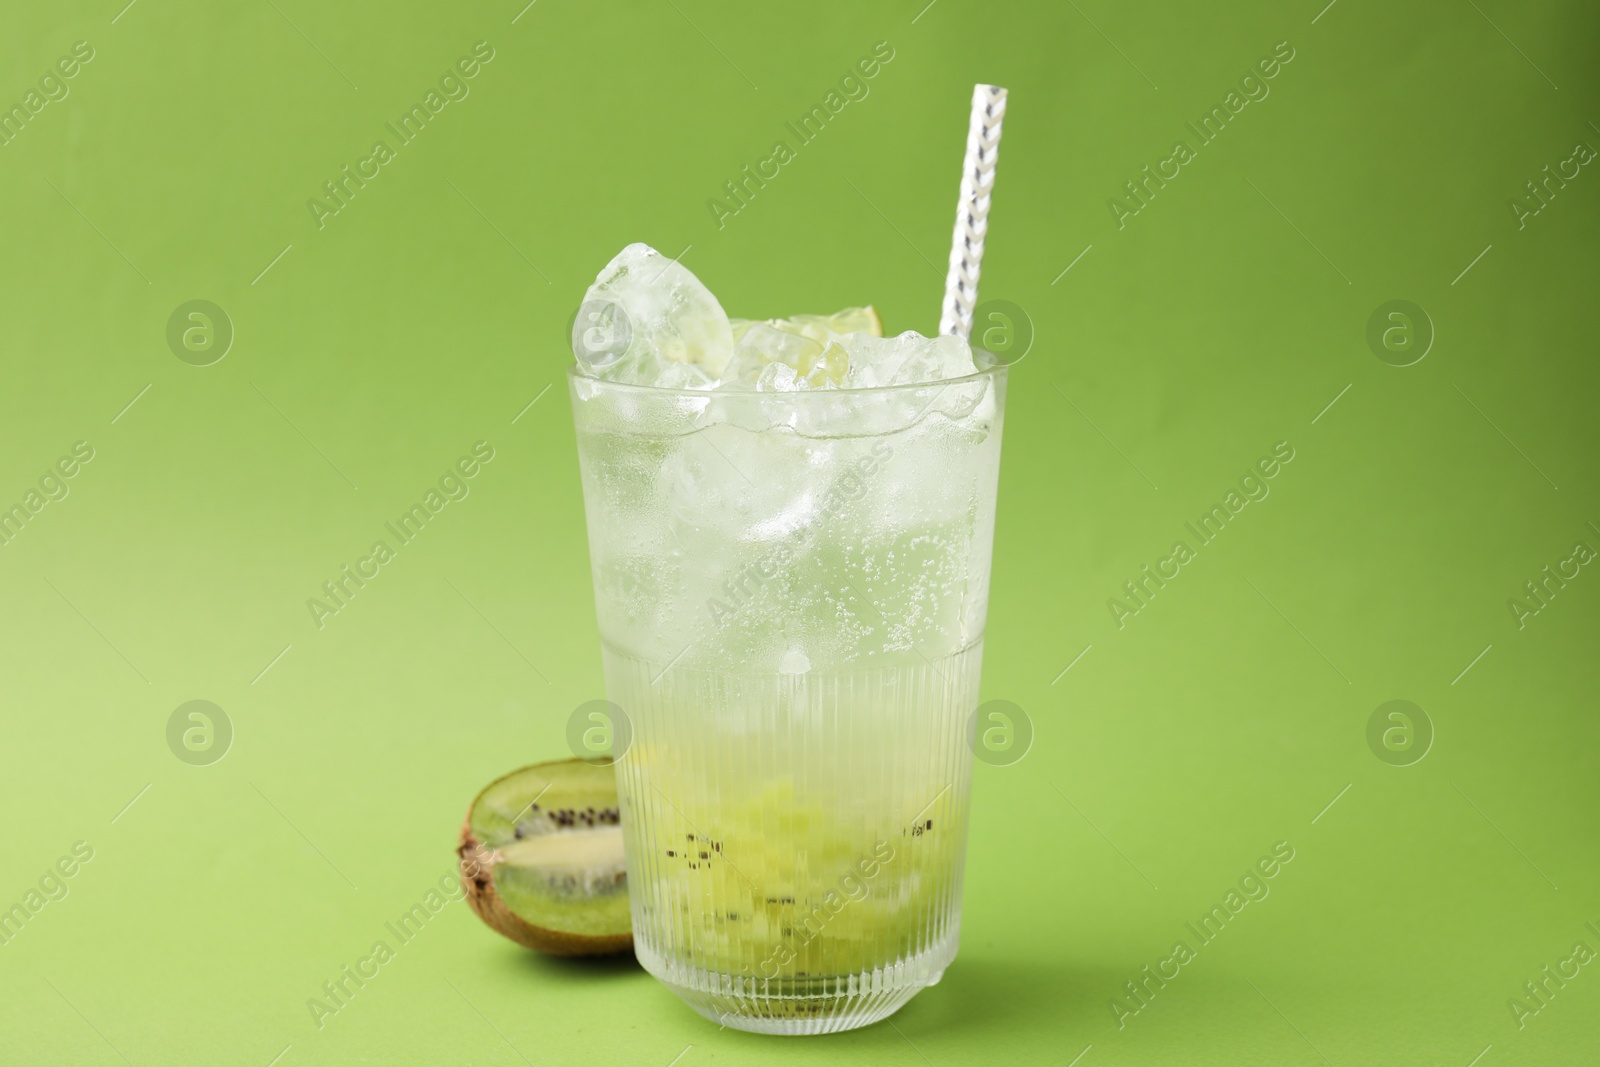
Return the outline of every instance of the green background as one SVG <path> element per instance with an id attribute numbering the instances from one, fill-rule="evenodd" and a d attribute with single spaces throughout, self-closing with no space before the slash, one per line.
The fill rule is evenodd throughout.
<path id="1" fill-rule="evenodd" d="M 96 54 L 1 152 L 0 507 L 16 503 L 80 439 L 95 457 L 0 553 L 0 908 L 18 903 L 78 840 L 95 855 L 0 953 L 0 1061 L 25 1064 L 700 1063 L 1559 1064 L 1594 1056 L 1600 966 L 1586 966 L 1520 1029 L 1506 1002 L 1600 927 L 1596 711 L 1600 578 L 1589 565 L 1521 628 L 1506 602 L 1583 540 L 1598 548 L 1595 301 L 1600 175 L 1588 165 L 1521 228 L 1508 202 L 1581 141 L 1598 148 L 1594 7 L 1578 3 L 1042 4 L 952 0 L 757 6 L 715 0 L 357 5 L 103 1 L 5 7 L 0 102 L 19 101 L 79 39 Z M 875 302 L 892 329 L 934 329 L 972 83 L 1011 89 L 982 293 L 1026 308 L 1038 340 L 1012 375 L 983 693 L 1025 708 L 1037 735 L 1022 761 L 976 768 L 962 953 L 945 978 L 883 1026 L 801 1042 L 716 1030 L 631 964 L 573 964 L 526 955 L 453 903 L 319 1031 L 305 1003 L 449 871 L 458 820 L 475 789 L 514 765 L 564 754 L 567 715 L 603 692 L 564 370 L 566 321 L 597 269 L 630 240 L 679 253 L 735 314 L 762 316 Z M 471 488 L 320 630 L 304 604 L 479 439 L 496 451 Z M 1270 489 L 1120 629 L 1106 604 L 1280 440 L 1296 450 Z M 720 230 L 706 203 L 881 40 L 896 56 L 790 165 Z M 495 59 L 321 230 L 305 205 L 481 39 Z M 1270 887 L 1120 1030 L 1108 1004 L 1280 840 L 1296 850 Z M 1295 56 L 1219 137 L 1119 230 L 1107 203 L 1284 40 Z M 1437 335 L 1421 362 L 1396 368 L 1368 349 L 1367 318 L 1394 298 L 1424 307 Z M 168 316 L 195 298 L 221 305 L 237 335 L 220 363 L 191 367 L 167 347 Z M 167 718 L 193 698 L 223 707 L 236 733 L 224 760 L 191 767 L 167 748 Z M 1419 704 L 1436 734 L 1421 762 L 1393 767 L 1367 746 L 1367 719 L 1391 698 Z"/>

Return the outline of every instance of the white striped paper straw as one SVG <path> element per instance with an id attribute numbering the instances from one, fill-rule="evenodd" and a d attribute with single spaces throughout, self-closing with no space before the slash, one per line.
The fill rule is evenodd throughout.
<path id="1" fill-rule="evenodd" d="M 960 195 L 947 274 L 939 333 L 970 339 L 997 157 L 1008 90 L 997 86 L 980 84 L 974 87 L 969 129 L 960 188 Z"/>

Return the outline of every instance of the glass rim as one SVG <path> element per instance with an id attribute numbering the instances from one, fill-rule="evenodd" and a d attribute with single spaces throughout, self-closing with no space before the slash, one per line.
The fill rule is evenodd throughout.
<path id="1" fill-rule="evenodd" d="M 613 390 L 654 396 L 714 400 L 780 400 L 787 403 L 791 398 L 811 398 L 893 394 L 945 388 L 988 380 L 1004 380 L 1010 365 L 996 360 L 972 373 L 958 377 L 915 383 L 899 383 L 890 385 L 779 391 L 708 389 L 693 389 L 618 382 L 582 372 L 579 363 L 575 360 L 565 368 L 569 382 L 581 380 L 603 390 Z M 986 350 L 973 348 L 974 357 L 981 355 L 994 359 Z"/>

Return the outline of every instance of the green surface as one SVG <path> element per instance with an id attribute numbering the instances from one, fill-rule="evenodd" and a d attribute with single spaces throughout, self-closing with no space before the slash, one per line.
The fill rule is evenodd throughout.
<path id="1" fill-rule="evenodd" d="M 1598 549 L 1595 301 L 1600 175 L 1591 164 L 1517 217 L 1526 183 L 1599 141 L 1592 5 L 1508 3 L 1146 5 L 925 2 L 767 6 L 714 2 L 342 4 L 109 2 L 6 6 L 0 101 L 19 101 L 82 39 L 94 54 L 0 151 L 4 360 L 0 391 L 0 507 L 18 503 L 81 440 L 94 452 L 0 551 L 1 907 L 42 905 L 0 951 L 0 1060 L 23 1064 L 375 1064 L 1036 1063 L 1077 1064 L 1570 1064 L 1592 1059 L 1600 1009 L 1600 969 L 1585 965 L 1519 1027 L 1507 1001 L 1600 934 L 1596 719 L 1600 578 L 1588 564 L 1522 625 L 1507 602 L 1583 543 Z M 567 715 L 602 692 L 573 438 L 562 382 L 566 320 L 595 271 L 632 239 L 684 257 L 736 315 L 767 316 L 875 303 L 890 329 L 933 329 L 972 82 L 1012 91 L 982 293 L 1026 307 L 1039 335 L 1010 389 L 984 693 L 1026 708 L 1037 738 L 1018 764 L 977 767 L 961 958 L 886 1027 L 795 1042 L 716 1030 L 632 965 L 576 965 L 526 955 L 451 902 L 402 942 L 386 927 L 450 881 L 453 840 L 473 793 L 517 764 L 565 755 Z M 494 50 L 453 101 L 320 228 L 306 204 L 482 40 Z M 1122 627 L 1106 604 L 1281 441 L 1295 458 Z M 483 440 L 493 452 L 449 504 L 320 628 L 305 604 Z M 894 59 L 735 216 L 706 205 L 883 40 Z M 1421 362 L 1395 367 L 1367 347 L 1368 316 L 1396 298 L 1425 307 L 1438 334 Z M 236 334 L 224 360 L 194 367 L 167 348 L 168 316 L 198 298 L 224 307 Z M 1368 718 L 1393 698 L 1424 708 L 1436 735 L 1422 762 L 1394 767 L 1368 749 Z M 234 729 L 226 759 L 192 766 L 168 749 L 168 718 L 191 699 L 222 707 Z M 1294 56 L 1210 145 L 1187 131 L 1282 40 Z M 1186 931 L 1280 841 L 1293 855 L 1210 945 Z M 1120 228 L 1108 201 L 1183 138 L 1195 156 Z M 1119 1030 L 1109 1002 L 1183 938 L 1195 956 Z M 319 1030 L 306 1002 L 383 940 L 390 958 Z"/>

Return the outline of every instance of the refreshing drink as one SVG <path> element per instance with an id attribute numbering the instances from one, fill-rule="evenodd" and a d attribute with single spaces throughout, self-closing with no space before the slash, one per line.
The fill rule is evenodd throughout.
<path id="1" fill-rule="evenodd" d="M 971 757 L 967 736 L 978 697 L 1005 381 L 1004 368 L 980 368 L 961 338 L 883 337 L 869 308 L 826 319 L 732 323 L 688 270 L 636 244 L 603 271 L 577 321 L 579 362 L 570 375 L 608 697 L 628 715 L 632 741 L 617 761 L 636 952 L 643 965 L 702 1014 L 739 1029 L 810 1034 L 860 1026 L 885 1016 L 940 977 L 957 952 Z"/>

